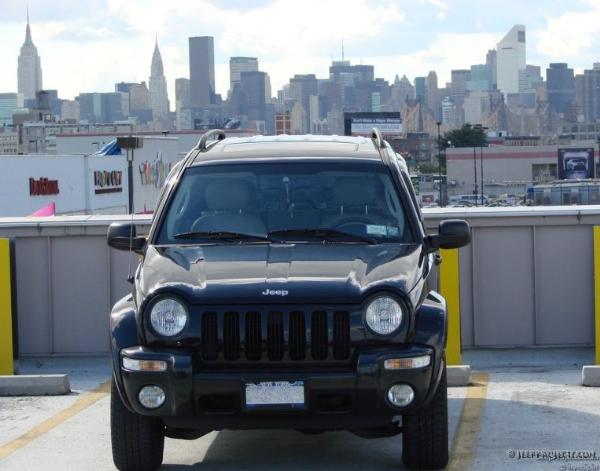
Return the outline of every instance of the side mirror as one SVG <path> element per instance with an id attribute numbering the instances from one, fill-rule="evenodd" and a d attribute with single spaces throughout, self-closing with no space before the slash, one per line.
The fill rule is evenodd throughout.
<path id="1" fill-rule="evenodd" d="M 438 234 L 433 235 L 426 237 L 426 244 L 429 252 L 433 252 L 439 249 L 451 249 L 463 247 L 471 242 L 471 230 L 469 225 L 465 220 L 452 219 L 450 220 L 444 220 L 440 222 L 439 227 Z"/>
<path id="2" fill-rule="evenodd" d="M 129 251 L 131 250 L 141 254 L 146 242 L 146 237 L 136 235 L 136 226 L 130 223 L 115 222 L 109 226 L 107 234 L 107 242 L 110 247 L 119 250 Z"/>

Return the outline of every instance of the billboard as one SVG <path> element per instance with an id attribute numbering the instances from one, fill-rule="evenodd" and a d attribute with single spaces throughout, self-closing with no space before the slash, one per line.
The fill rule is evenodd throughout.
<path id="1" fill-rule="evenodd" d="M 558 150 L 558 179 L 562 180 L 579 179 L 589 179 L 595 177 L 594 158 L 594 148 L 562 148 Z"/>
<path id="2" fill-rule="evenodd" d="M 400 112 L 346 112 L 344 115 L 344 131 L 345 135 L 362 136 L 370 136 L 373 128 L 378 127 L 383 136 L 396 136 L 401 134 L 402 130 L 402 125 Z"/>

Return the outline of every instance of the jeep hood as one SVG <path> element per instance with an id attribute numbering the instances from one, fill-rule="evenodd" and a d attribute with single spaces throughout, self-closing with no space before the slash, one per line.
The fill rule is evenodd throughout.
<path id="1" fill-rule="evenodd" d="M 271 304 L 282 303 L 291 304 L 322 303 L 347 304 L 360 302 L 366 293 L 374 289 L 392 289 L 408 293 L 416 283 L 422 271 L 423 258 L 421 249 L 419 245 L 295 244 L 239 244 L 241 245 L 149 246 L 142 264 L 137 274 L 137 284 L 144 298 L 160 289 L 178 292 L 192 303 L 223 304 Z"/>

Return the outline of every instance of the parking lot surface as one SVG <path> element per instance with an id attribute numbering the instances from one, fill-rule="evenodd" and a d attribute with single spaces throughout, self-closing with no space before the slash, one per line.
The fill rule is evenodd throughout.
<path id="1" fill-rule="evenodd" d="M 449 411 L 451 458 L 449 469 L 540 470 L 600 470 L 600 450 L 600 389 L 581 387 L 581 365 L 593 363 L 593 351 L 585 349 L 555 350 L 468 351 L 464 355 L 463 361 L 475 369 L 474 384 L 469 387 L 449 389 Z M 0 397 L 0 470 L 114 470 L 110 446 L 108 380 L 111 376 L 108 357 L 82 358 L 39 358 L 21 360 L 22 373 L 69 373 L 73 394 L 56 397 Z M 281 470 L 401 469 L 401 437 L 365 440 L 346 432 L 329 432 L 319 435 L 307 435 L 292 431 L 224 431 L 211 433 L 195 441 L 166 440 L 163 470 Z M 578 452 L 580 456 L 569 456 L 564 452 Z"/>

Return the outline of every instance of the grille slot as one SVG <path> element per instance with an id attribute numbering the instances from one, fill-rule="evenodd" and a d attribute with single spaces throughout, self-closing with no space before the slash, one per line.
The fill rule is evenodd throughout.
<path id="1" fill-rule="evenodd" d="M 199 357 L 202 361 L 219 363 L 228 362 L 282 362 L 282 366 L 287 362 L 335 362 L 348 360 L 352 357 L 351 326 L 352 313 L 347 310 L 287 310 L 279 306 L 272 306 L 252 311 L 238 310 L 234 306 L 212 311 L 201 311 Z"/>
<path id="2" fill-rule="evenodd" d="M 304 360 L 306 347 L 306 329 L 304 312 L 300 311 L 292 311 L 289 315 L 289 355 L 292 360 Z"/>
<path id="3" fill-rule="evenodd" d="M 225 312 L 223 326 L 223 346 L 224 358 L 227 360 L 234 361 L 240 359 L 240 342 L 239 319 L 239 313 L 235 312 Z"/>
<path id="4" fill-rule="evenodd" d="M 271 312 L 268 314 L 267 325 L 267 347 L 268 359 L 272 361 L 278 361 L 282 360 L 284 352 L 284 346 L 283 317 L 281 312 Z"/>
<path id="5" fill-rule="evenodd" d="M 261 316 L 261 312 L 246 312 L 245 338 L 246 359 L 253 361 L 261 360 L 262 346 Z"/>
<path id="6" fill-rule="evenodd" d="M 349 313 L 344 311 L 335 311 L 334 314 L 333 337 L 333 354 L 335 359 L 345 359 L 349 357 L 350 351 L 350 324 Z"/>
<path id="7" fill-rule="evenodd" d="M 201 343 L 203 360 L 216 360 L 218 356 L 218 337 L 217 314 L 216 312 L 206 312 L 202 314 L 201 337 Z"/>
<path id="8" fill-rule="evenodd" d="M 316 311 L 312 313 L 311 324 L 311 348 L 312 358 L 316 360 L 323 360 L 327 358 L 328 350 L 328 337 L 327 314 L 325 311 Z"/>

